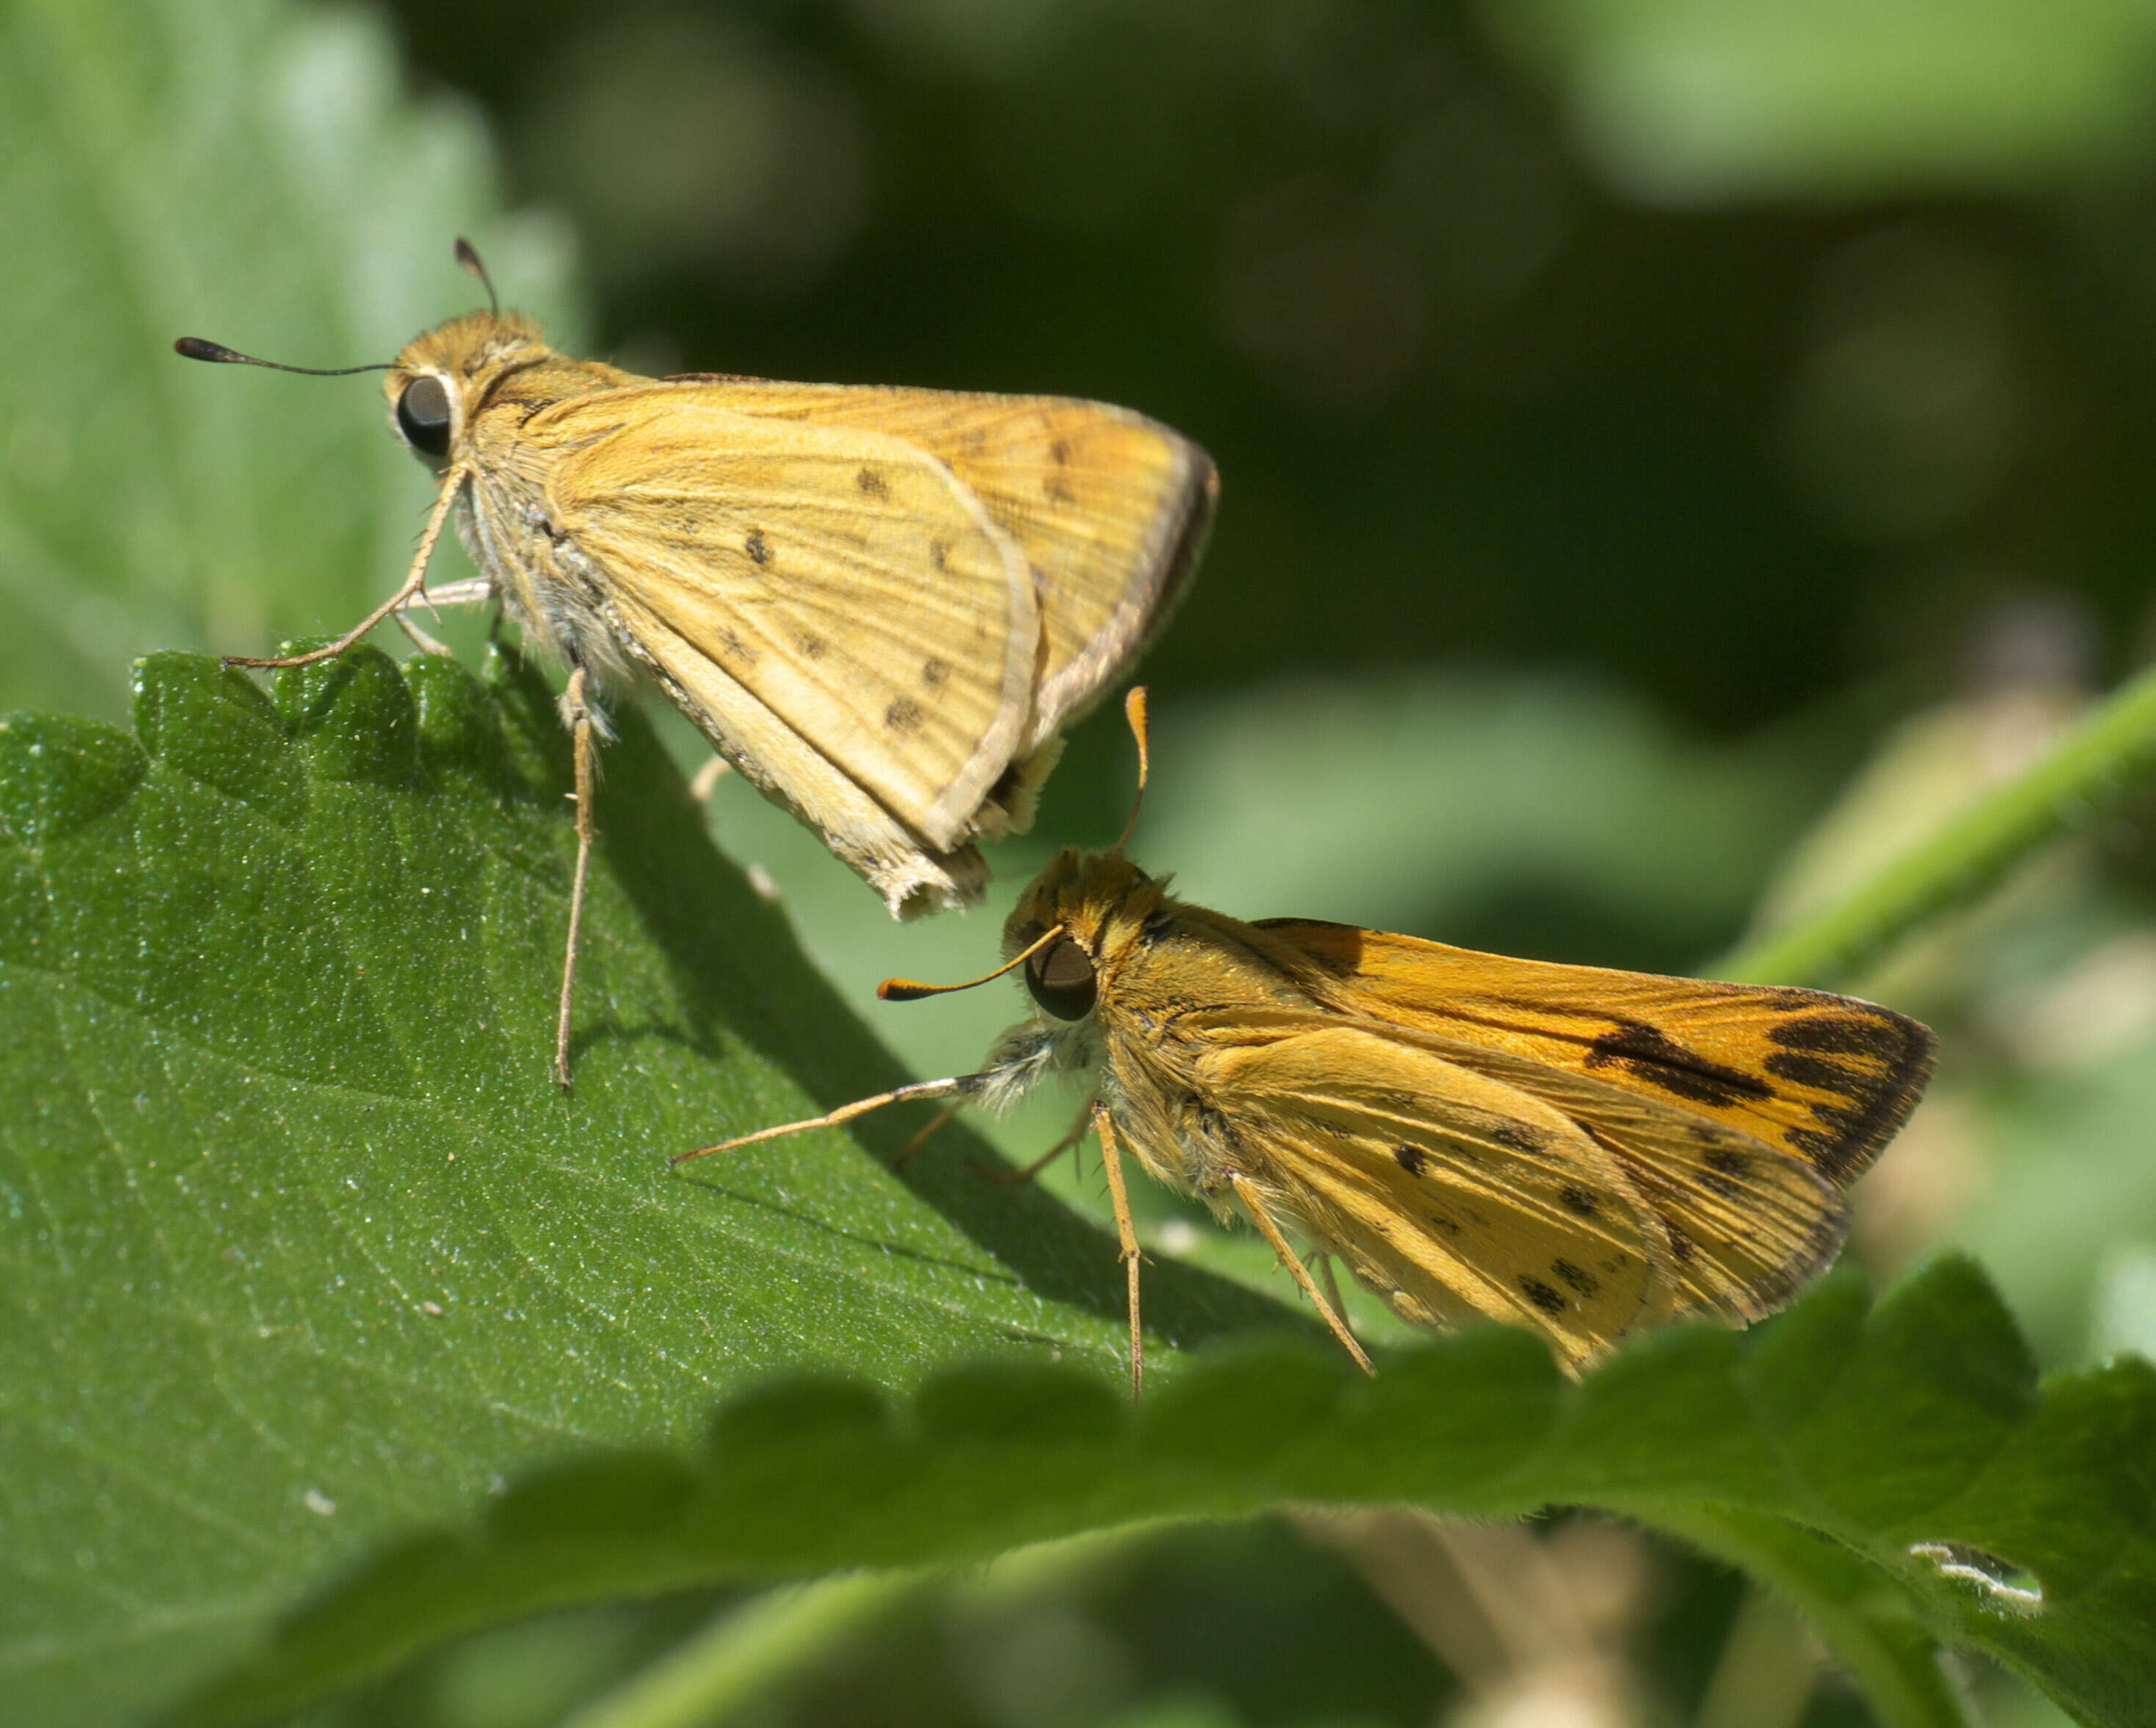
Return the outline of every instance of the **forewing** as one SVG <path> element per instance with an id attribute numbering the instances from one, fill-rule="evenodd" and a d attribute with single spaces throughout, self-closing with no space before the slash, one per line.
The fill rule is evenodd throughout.
<path id="1" fill-rule="evenodd" d="M 954 845 L 1024 739 L 1040 639 L 1032 577 L 1023 554 L 943 464 L 905 440 L 855 426 L 795 424 L 731 411 L 710 390 L 656 384 L 573 399 L 537 417 L 532 438 L 560 452 L 546 479 L 549 531 L 574 551 L 632 637 L 666 632 L 744 690 L 826 761 L 938 849 Z"/>
<path id="2" fill-rule="evenodd" d="M 1548 1103 L 1614 1156 L 1662 1224 L 1675 1261 L 1665 1312 L 1707 1312 L 1744 1322 L 1775 1310 L 1832 1261 L 1847 1231 L 1840 1183 L 1861 1171 L 1912 1109 L 1930 1068 L 1931 1034 L 1916 1022 L 1867 1003 L 1813 992 L 1753 988 L 1506 959 L 1347 926 L 1279 920 L 1264 928 L 1327 964 L 1330 990 L 1360 1012 L 1398 1025 L 1449 1059 Z"/>
<path id="3" fill-rule="evenodd" d="M 1547 1102 L 1447 1059 L 1382 1027 L 1344 1023 L 1329 1016 L 1220 1012 L 1192 1016 L 1186 1030 L 1208 1046 L 1195 1076 L 1240 1167 L 1260 1184 L 1269 1204 L 1289 1213 L 1407 1319 L 1445 1325 L 1476 1312 L 1541 1332 L 1575 1369 L 1603 1355 L 1643 1317 L 1667 1305 L 1668 1243 L 1615 1157 Z"/>
<path id="4" fill-rule="evenodd" d="M 1018 543 L 1037 577 L 1044 654 L 1024 751 L 1035 748 L 1079 714 L 1137 655 L 1172 606 L 1200 550 L 1217 484 L 1205 453 L 1167 427 L 1125 409 L 1077 399 L 715 379 L 737 412 L 821 425 L 868 428 L 905 439 L 944 463 L 978 498 L 991 520 Z"/>
<path id="5" fill-rule="evenodd" d="M 1593 1077 L 1692 1117 L 1707 1119 L 1804 1161 L 1833 1184 L 1845 1184 L 1863 1171 L 1907 1118 L 1930 1075 L 1934 1038 L 1920 1023 L 1872 1003 L 1809 990 L 1742 986 L 1507 958 L 1349 926 L 1298 920 L 1269 920 L 1257 926 L 1304 959 L 1315 993 L 1346 1013 L 1370 1016 L 1565 1072 Z"/>

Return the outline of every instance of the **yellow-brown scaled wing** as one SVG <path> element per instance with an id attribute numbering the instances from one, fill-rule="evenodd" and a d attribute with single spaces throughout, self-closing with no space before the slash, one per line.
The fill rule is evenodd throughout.
<path id="1" fill-rule="evenodd" d="M 1807 990 L 1736 985 L 1507 958 L 1341 924 L 1281 918 L 1257 925 L 1308 961 L 1307 987 L 1345 1013 L 1368 1016 L 1609 1084 L 1647 1100 L 1727 1126 L 1807 1164 L 1830 1182 L 1844 1185 L 1862 1172 L 1908 1117 L 1930 1075 L 1935 1038 L 1916 1020 L 1866 1002 Z"/>
<path id="2" fill-rule="evenodd" d="M 1261 926 L 1316 968 L 1305 982 L 1349 1012 L 1394 1026 L 1454 1062 L 1547 1102 L 1609 1152 L 1661 1223 L 1671 1251 L 1670 1278 L 1651 1318 L 1707 1311 L 1744 1322 L 1777 1310 L 1831 1261 L 1847 1229 L 1841 1187 L 1864 1168 L 1907 1117 L 1930 1073 L 1933 1038 L 1919 1023 L 1871 1004 L 1815 992 L 1735 986 L 1509 959 L 1346 926 L 1276 920 Z"/>
<path id="3" fill-rule="evenodd" d="M 1660 1223 L 1612 1153 L 1549 1103 L 1440 1056 L 1414 1034 L 1317 1013 L 1238 1009 L 1192 1014 L 1182 1028 L 1206 1048 L 1193 1076 L 1270 1205 L 1298 1220 L 1315 1240 L 1335 1251 L 1404 1319 L 1443 1325 L 1478 1313 L 1541 1332 L 1575 1368 L 1597 1359 L 1645 1317 L 1666 1307 L 1671 1254 Z"/>
<path id="4" fill-rule="evenodd" d="M 1169 428 L 1131 411 L 1079 399 L 861 387 L 814 386 L 731 377 L 713 382 L 737 412 L 821 424 L 870 428 L 906 439 L 943 463 L 978 496 L 991 520 L 1018 543 L 1038 577 L 1043 648 L 1030 726 L 1019 753 L 1029 753 L 1083 711 L 1163 623 L 1199 552 L 1217 488 L 1214 469 L 1202 449 Z"/>
<path id="5" fill-rule="evenodd" d="M 634 644 L 693 700 L 721 713 L 732 698 L 719 679 L 743 689 L 823 759 L 937 849 L 963 844 L 975 812 L 1024 742 L 1040 641 L 1033 577 L 1022 554 L 948 469 L 902 438 L 857 427 L 798 424 L 732 412 L 719 387 L 659 385 L 574 398 L 546 412 L 532 430 L 563 451 L 546 479 L 556 530 L 608 572 L 608 597 Z"/>

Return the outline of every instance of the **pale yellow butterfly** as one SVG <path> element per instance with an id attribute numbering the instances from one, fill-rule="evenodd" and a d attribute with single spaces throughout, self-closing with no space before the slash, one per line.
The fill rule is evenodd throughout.
<path id="1" fill-rule="evenodd" d="M 501 598 L 530 640 L 570 667 L 562 714 L 574 736 L 579 846 L 557 1023 L 557 1074 L 566 1085 L 575 965 L 593 837 L 593 742 L 605 731 L 598 688 L 639 673 L 654 680 L 747 779 L 807 823 L 901 915 L 978 902 L 988 873 L 973 842 L 1024 829 L 1065 727 L 1138 655 L 1173 606 L 1196 559 L 1217 487 L 1212 466 L 1197 446 L 1152 420 L 1118 408 L 1066 398 L 781 382 L 711 373 L 654 380 L 553 351 L 532 321 L 495 305 L 421 335 L 385 366 L 330 369 L 330 375 L 382 369 L 394 430 L 441 477 L 439 496 L 404 584 L 352 632 L 311 654 L 231 664 L 288 667 L 342 654 L 378 623 L 414 605 Z M 481 577 L 428 592 L 427 565 L 452 510 Z M 187 337 L 175 345 L 187 357 L 308 372 Z M 459 240 L 458 259 L 485 281 L 475 254 Z"/>

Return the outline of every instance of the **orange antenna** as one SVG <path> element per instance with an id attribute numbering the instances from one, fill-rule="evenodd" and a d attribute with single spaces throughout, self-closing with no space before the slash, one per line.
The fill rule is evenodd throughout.
<path id="1" fill-rule="evenodd" d="M 1060 924 L 1050 928 L 1029 946 L 990 973 L 962 984 L 935 985 L 896 977 L 885 979 L 876 988 L 879 998 L 888 1001 L 915 1001 L 937 995 L 971 989 L 1005 975 L 1066 932 L 1064 926 Z"/>
<path id="2" fill-rule="evenodd" d="M 475 249 L 466 238 L 459 236 L 454 244 L 454 254 L 457 263 L 480 280 L 489 294 L 490 310 L 498 315 L 500 310 L 499 300 L 490 279 Z"/>
<path id="3" fill-rule="evenodd" d="M 1137 786 L 1125 828 L 1112 850 L 1121 855 L 1132 835 L 1149 775 L 1149 748 L 1147 730 L 1147 689 L 1143 686 L 1134 686 L 1127 695 L 1124 706 L 1127 718 L 1137 746 L 1139 768 Z"/>

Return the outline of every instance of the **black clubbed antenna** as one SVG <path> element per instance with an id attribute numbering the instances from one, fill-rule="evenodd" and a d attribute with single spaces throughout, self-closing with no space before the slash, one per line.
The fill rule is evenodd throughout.
<path id="1" fill-rule="evenodd" d="M 175 351 L 185 357 L 208 362 L 243 364 L 311 376 L 340 376 L 391 369 L 391 363 L 377 363 L 339 368 L 310 368 L 260 359 L 203 339 L 189 336 L 177 339 L 173 345 Z"/>

